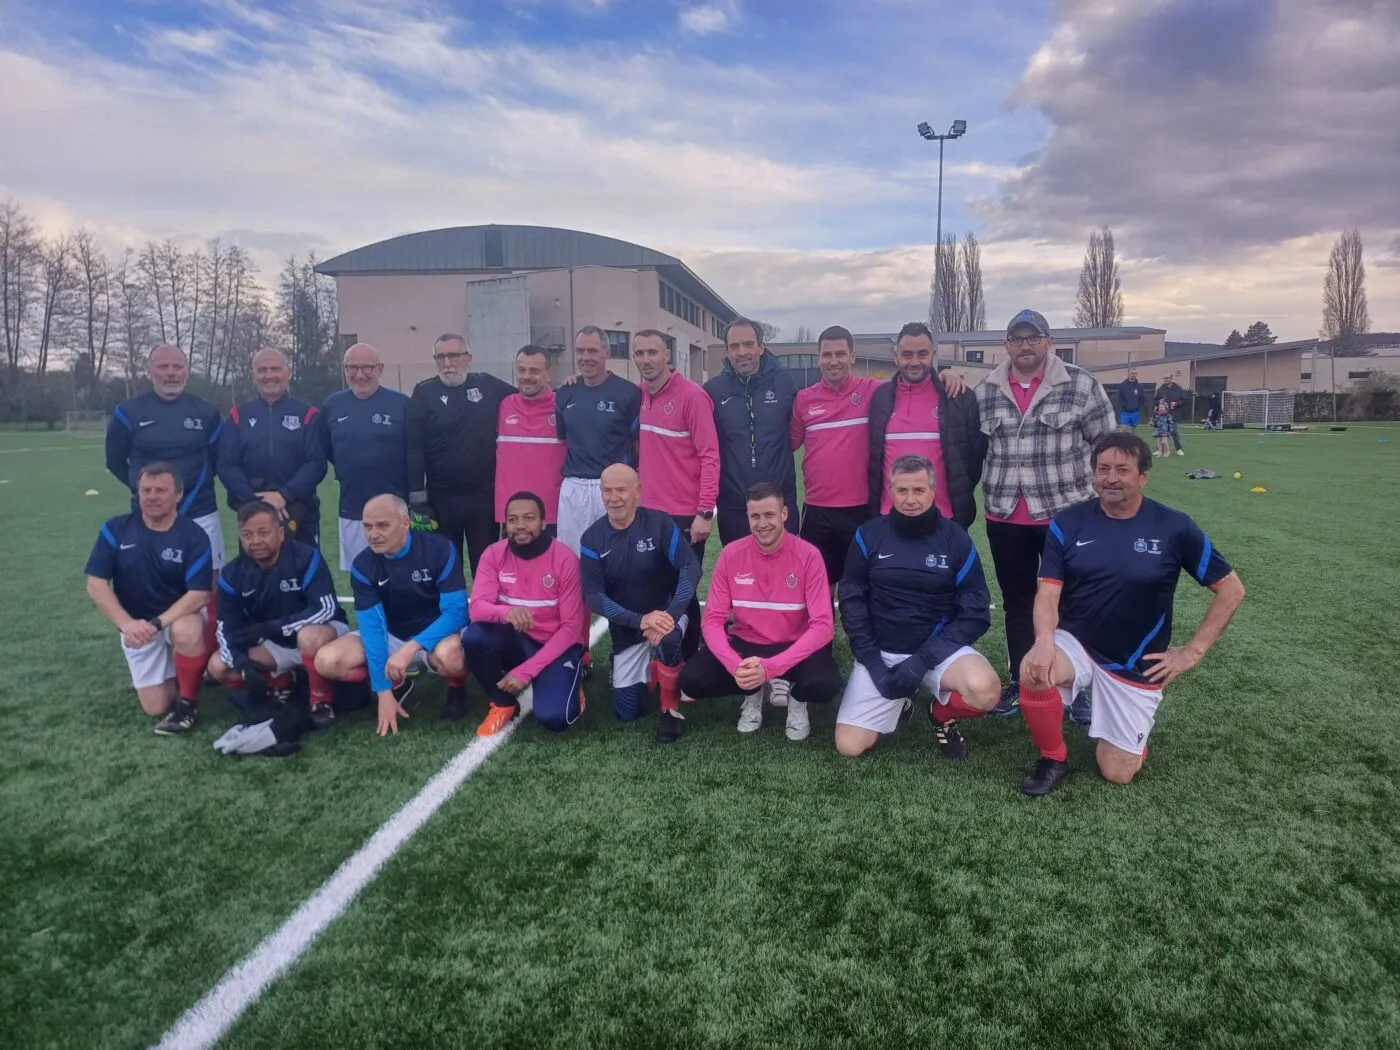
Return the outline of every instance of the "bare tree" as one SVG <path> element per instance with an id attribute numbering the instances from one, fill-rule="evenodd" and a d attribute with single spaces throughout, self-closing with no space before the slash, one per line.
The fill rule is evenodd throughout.
<path id="1" fill-rule="evenodd" d="M 1111 229 L 1106 227 L 1091 232 L 1079 279 L 1074 325 L 1083 328 L 1109 328 L 1121 325 L 1124 317 L 1124 307 L 1114 239 Z"/>
<path id="2" fill-rule="evenodd" d="M 81 229 L 72 237 L 72 245 L 74 264 L 79 292 L 76 317 L 77 342 L 81 349 L 80 360 L 74 367 L 89 387 L 97 387 L 105 370 L 113 318 L 113 306 L 110 263 L 90 230 Z"/>
<path id="3" fill-rule="evenodd" d="M 799 325 L 793 339 L 794 343 L 809 343 L 815 341 L 815 333 L 809 326 L 803 325 Z"/>
<path id="4" fill-rule="evenodd" d="M 1359 352 L 1365 344 L 1364 336 L 1371 330 L 1366 292 L 1362 239 L 1358 228 L 1353 227 L 1343 232 L 1332 249 L 1324 285 L 1324 313 L 1321 335 L 1331 341 L 1331 355 L 1344 356 Z"/>
<path id="5" fill-rule="evenodd" d="M 133 395 L 147 353 L 156 338 L 156 328 L 152 316 L 152 305 L 143 265 L 144 251 L 141 257 L 131 248 L 127 248 L 118 267 L 112 272 L 111 285 L 115 296 L 114 309 L 115 344 L 114 350 L 127 383 L 127 396 Z"/>
<path id="6" fill-rule="evenodd" d="M 986 328 L 986 313 L 980 253 L 980 244 L 975 234 L 969 231 L 963 240 L 960 252 L 961 282 L 965 305 L 964 312 L 965 331 L 980 331 Z"/>
<path id="7" fill-rule="evenodd" d="M 15 201 L 7 200 L 0 208 L 0 340 L 3 344 L 6 366 L 12 375 L 20 370 L 23 346 L 31 308 L 38 295 L 37 281 L 39 268 L 40 241 L 32 222 Z"/>
<path id="8" fill-rule="evenodd" d="M 946 234 L 938 247 L 935 270 L 930 289 L 930 326 L 934 332 L 954 332 L 967 330 L 967 314 L 962 272 L 958 258 L 958 241 L 955 234 Z"/>
<path id="9" fill-rule="evenodd" d="M 41 376 L 47 372 L 51 350 L 61 339 L 73 310 L 74 276 L 72 245 L 66 236 L 42 243 L 39 253 L 40 308 L 36 328 L 37 343 L 35 361 L 35 373 Z"/>
<path id="10" fill-rule="evenodd" d="M 283 330 L 297 383 L 303 396 L 324 396 L 337 388 L 338 378 L 335 359 L 338 316 L 333 281 L 315 272 L 316 259 L 314 253 L 301 263 L 294 254 L 288 260 L 279 280 L 277 320 Z"/>

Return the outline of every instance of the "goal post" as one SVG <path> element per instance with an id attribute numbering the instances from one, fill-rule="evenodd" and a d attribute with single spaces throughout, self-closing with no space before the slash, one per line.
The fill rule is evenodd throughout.
<path id="1" fill-rule="evenodd" d="M 1225 391 L 1223 401 L 1223 420 L 1225 424 L 1254 428 L 1268 429 L 1272 427 L 1291 426 L 1294 418 L 1294 391 L 1258 389 L 1241 391 Z"/>
<path id="2" fill-rule="evenodd" d="M 65 433 L 105 433 L 109 419 L 108 412 L 101 410 L 70 410 L 66 412 L 65 425 Z"/>

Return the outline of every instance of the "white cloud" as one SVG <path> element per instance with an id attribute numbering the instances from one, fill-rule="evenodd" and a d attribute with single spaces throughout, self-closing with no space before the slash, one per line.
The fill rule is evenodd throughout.
<path id="1" fill-rule="evenodd" d="M 740 10 L 737 0 L 715 0 L 717 1 L 683 9 L 679 15 L 679 25 L 683 31 L 696 35 L 707 35 L 732 32 L 740 17 Z"/>

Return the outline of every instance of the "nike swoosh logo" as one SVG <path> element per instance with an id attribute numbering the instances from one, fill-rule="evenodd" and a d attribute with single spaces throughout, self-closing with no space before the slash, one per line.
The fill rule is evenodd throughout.
<path id="1" fill-rule="evenodd" d="M 599 557 L 600 560 L 609 556 L 612 551 L 610 550 L 606 550 L 600 554 Z"/>
<path id="2" fill-rule="evenodd" d="M 350 418 L 348 415 L 346 416 L 337 417 L 337 422 L 344 422 Z"/>
<path id="3" fill-rule="evenodd" d="M 124 544 L 120 545 L 120 550 L 126 550 L 134 548 L 137 545 L 133 544 Z"/>
<path id="4" fill-rule="evenodd" d="M 1088 541 L 1076 541 L 1075 546 L 1080 547 L 1091 544 L 1096 541 L 1093 540 Z"/>
<path id="5" fill-rule="evenodd" d="M 246 598 L 254 594 L 256 590 L 249 590 L 245 591 L 241 591 L 241 595 Z"/>
<path id="6" fill-rule="evenodd" d="M 145 420 L 141 421 L 137 424 L 141 427 L 145 427 L 151 425 L 156 421 L 153 420 Z"/>
<path id="7" fill-rule="evenodd" d="M 722 406 L 730 402 L 728 401 L 734 400 L 735 396 L 730 396 L 722 399 L 721 404 Z"/>
<path id="8" fill-rule="evenodd" d="M 378 586 L 385 586 L 390 582 L 388 578 L 378 581 Z"/>
<path id="9" fill-rule="evenodd" d="M 895 556 L 892 554 L 877 554 L 877 560 L 882 560 Z"/>

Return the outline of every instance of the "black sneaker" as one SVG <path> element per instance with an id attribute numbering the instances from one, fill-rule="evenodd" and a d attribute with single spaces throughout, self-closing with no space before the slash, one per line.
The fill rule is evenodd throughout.
<path id="1" fill-rule="evenodd" d="M 154 728 L 155 733 L 161 735 L 180 735 L 188 732 L 194 727 L 197 711 L 196 706 L 189 700 L 180 698 L 169 712 Z"/>
<path id="2" fill-rule="evenodd" d="M 415 682 L 414 677 L 405 677 L 404 681 L 399 685 L 392 687 L 392 692 L 395 698 L 400 705 L 405 705 L 407 698 L 414 692 Z"/>
<path id="3" fill-rule="evenodd" d="M 944 755 L 951 760 L 963 760 L 968 752 L 965 740 L 957 727 L 956 719 L 941 723 L 932 717 L 932 711 L 930 716 L 938 743 Z"/>
<path id="4" fill-rule="evenodd" d="M 593 676 L 594 669 L 593 662 L 593 658 L 591 652 L 584 652 L 582 659 L 582 672 L 581 677 L 583 681 L 589 681 Z"/>
<path id="5" fill-rule="evenodd" d="M 465 718 L 468 712 L 467 692 L 465 686 L 448 686 L 446 698 L 442 711 L 442 719 L 449 721 L 459 721 Z"/>
<path id="6" fill-rule="evenodd" d="M 1013 717 L 1020 713 L 1019 700 L 1019 683 L 1013 680 L 1008 682 L 1001 694 L 998 704 L 990 713 L 997 717 Z"/>
<path id="7" fill-rule="evenodd" d="M 1092 720 L 1092 699 L 1086 691 L 1081 690 L 1075 696 L 1068 713 L 1071 723 L 1083 727 L 1090 727 Z"/>
<path id="8" fill-rule="evenodd" d="M 903 705 L 899 717 L 899 725 L 907 724 L 911 716 L 913 709 L 913 702 L 912 698 L 904 698 Z"/>
<path id="9" fill-rule="evenodd" d="M 659 717 L 656 736 L 657 742 L 662 743 L 674 742 L 680 738 L 684 730 L 684 718 L 670 712 L 662 712 Z"/>
<path id="10" fill-rule="evenodd" d="M 310 717 L 313 728 L 317 730 L 329 729 L 334 722 L 335 717 L 331 702 L 316 702 L 310 705 Z"/>
<path id="11" fill-rule="evenodd" d="M 1068 763 L 1042 757 L 1037 762 L 1031 774 L 1021 781 L 1020 793 L 1033 797 L 1043 797 L 1055 789 L 1071 772 Z"/>

